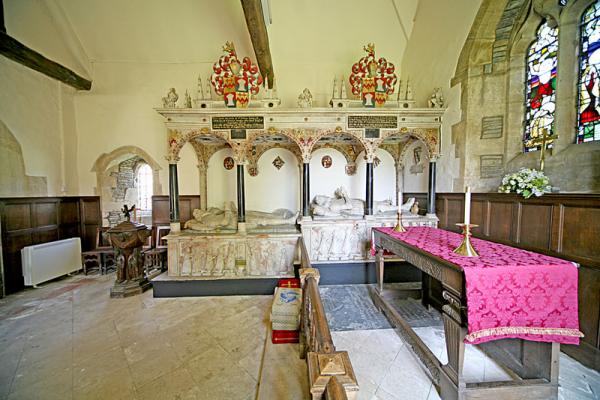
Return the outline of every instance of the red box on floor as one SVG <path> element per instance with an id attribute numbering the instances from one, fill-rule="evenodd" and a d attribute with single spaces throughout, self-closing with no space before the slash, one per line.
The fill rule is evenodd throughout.
<path id="1" fill-rule="evenodd" d="M 299 279 L 283 279 L 279 281 L 278 287 L 294 288 L 298 288 L 300 287 L 300 283 Z"/>
<path id="2" fill-rule="evenodd" d="M 272 344 L 293 343 L 299 343 L 299 338 L 300 330 L 293 331 L 283 330 L 272 330 Z"/>

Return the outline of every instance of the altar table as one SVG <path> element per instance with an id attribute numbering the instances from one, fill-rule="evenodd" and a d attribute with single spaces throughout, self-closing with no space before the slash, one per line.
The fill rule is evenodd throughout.
<path id="1" fill-rule="evenodd" d="M 473 246 L 481 255 L 475 258 L 457 255 L 451 252 L 461 244 L 462 236 L 456 233 L 425 227 L 411 227 L 405 233 L 393 232 L 391 228 L 376 228 L 372 230 L 372 248 L 376 253 L 378 288 L 377 305 L 392 321 L 439 384 L 443 399 L 489 398 L 500 399 L 558 398 L 558 362 L 560 343 L 578 344 L 582 335 L 578 328 L 577 291 L 577 266 L 567 261 L 477 239 L 472 239 Z M 443 289 L 442 294 L 445 303 L 442 307 L 448 363 L 444 366 L 389 303 L 388 299 L 396 294 L 383 289 L 384 251 L 398 255 L 441 283 Z M 513 371 L 521 380 L 505 382 L 467 383 L 462 376 L 465 343 L 478 344 Z M 423 306 L 429 306 L 429 294 L 423 293 Z"/>

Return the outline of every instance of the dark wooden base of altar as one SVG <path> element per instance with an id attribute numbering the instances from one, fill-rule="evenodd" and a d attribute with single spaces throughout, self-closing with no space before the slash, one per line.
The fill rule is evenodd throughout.
<path id="1" fill-rule="evenodd" d="M 152 284 L 145 278 L 141 279 L 122 283 L 115 283 L 113 287 L 110 290 L 110 298 L 125 298 L 141 294 L 152 287 Z"/>

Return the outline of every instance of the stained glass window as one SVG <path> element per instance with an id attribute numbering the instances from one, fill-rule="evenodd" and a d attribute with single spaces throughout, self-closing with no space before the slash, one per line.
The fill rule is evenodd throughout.
<path id="1" fill-rule="evenodd" d="M 600 140 L 600 106 L 599 95 L 600 95 L 598 70 L 600 70 L 600 27 L 599 23 L 600 15 L 600 2 L 597 2 L 589 7 L 582 17 L 581 30 L 581 51 L 578 116 L 578 143 Z"/>
<path id="2" fill-rule="evenodd" d="M 555 101 L 556 74 L 558 41 L 558 27 L 552 28 L 545 21 L 538 30 L 537 39 L 529 49 L 527 60 L 526 103 L 524 150 L 526 152 L 539 150 L 542 145 L 535 141 L 542 137 L 545 129 L 549 137 L 553 136 L 554 127 Z M 552 145 L 550 140 L 546 146 L 551 149 Z"/>

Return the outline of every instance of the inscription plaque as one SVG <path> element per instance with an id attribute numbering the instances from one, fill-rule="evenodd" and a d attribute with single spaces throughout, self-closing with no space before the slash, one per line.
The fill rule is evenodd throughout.
<path id="1" fill-rule="evenodd" d="M 365 128 L 365 138 L 371 138 L 378 139 L 380 136 L 380 129 L 374 128 Z"/>
<path id="2" fill-rule="evenodd" d="M 264 116 L 228 116 L 224 117 L 212 117 L 212 130 L 229 130 L 236 129 L 234 130 L 249 129 L 264 129 Z"/>
<path id="3" fill-rule="evenodd" d="M 352 115 L 348 117 L 348 128 L 351 129 L 377 128 L 380 129 L 396 129 L 398 124 L 397 116 L 390 116 L 360 115 Z"/>
<path id="4" fill-rule="evenodd" d="M 245 139 L 247 138 L 245 129 L 232 129 L 231 132 L 231 139 Z"/>

